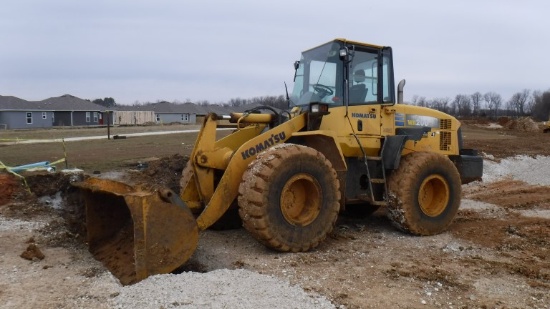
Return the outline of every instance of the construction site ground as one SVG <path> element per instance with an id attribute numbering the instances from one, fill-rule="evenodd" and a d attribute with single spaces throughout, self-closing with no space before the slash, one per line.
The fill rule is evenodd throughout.
<path id="1" fill-rule="evenodd" d="M 383 208 L 366 218 L 342 215 L 330 237 L 313 251 L 304 253 L 280 253 L 269 250 L 252 238 L 244 229 L 210 230 L 201 233 L 198 249 L 188 263 L 177 274 L 155 276 L 132 286 L 123 287 L 87 250 L 83 237 L 84 215 L 82 207 L 73 196 L 71 183 L 84 177 L 78 173 L 32 173 L 25 176 L 30 193 L 20 179 L 4 173 L 0 175 L 0 308 L 256 308 L 260 307 L 291 308 L 550 308 L 550 134 L 544 134 L 538 125 L 529 119 L 494 121 L 464 120 L 464 143 L 466 147 L 479 149 L 484 156 L 485 172 L 483 181 L 463 185 L 463 200 L 457 216 L 448 231 L 436 236 L 416 237 L 397 231 L 386 217 Z M 164 156 L 139 167 L 125 163 L 100 172 L 102 177 L 125 177 L 178 190 L 180 176 L 190 147 L 184 153 Z M 135 153 L 135 163 L 151 155 Z"/>

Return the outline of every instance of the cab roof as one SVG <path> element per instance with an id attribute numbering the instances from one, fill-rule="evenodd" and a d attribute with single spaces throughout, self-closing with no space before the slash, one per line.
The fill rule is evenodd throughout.
<path id="1" fill-rule="evenodd" d="M 337 38 L 333 40 L 319 45 L 312 48 L 305 50 L 310 50 L 318 47 L 331 42 L 340 42 L 348 44 L 358 45 L 372 48 L 377 49 L 383 49 L 385 46 L 378 45 L 367 43 L 356 41 L 350 40 L 343 38 Z"/>

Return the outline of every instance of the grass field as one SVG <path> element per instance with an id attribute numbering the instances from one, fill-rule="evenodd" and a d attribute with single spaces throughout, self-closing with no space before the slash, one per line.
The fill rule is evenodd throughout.
<path id="1" fill-rule="evenodd" d="M 0 140 L 7 139 L 52 139 L 72 137 L 93 136 L 107 135 L 108 127 L 92 127 L 88 128 L 84 127 L 77 128 L 61 127 L 56 127 L 56 128 L 25 130 L 0 130 Z M 118 126 L 110 128 L 110 135 L 119 135 L 133 133 L 183 130 L 196 129 L 200 128 L 200 125 L 169 124 L 171 125 L 138 126 Z"/>
<path id="2" fill-rule="evenodd" d="M 81 129 L 64 129 L 0 131 L 0 140 L 11 139 L 48 139 L 74 137 L 105 135 L 104 139 L 80 141 L 44 143 L 0 145 L 0 161 L 9 166 L 14 166 L 43 161 L 53 162 L 66 157 L 68 168 L 80 168 L 87 172 L 115 170 L 132 167 L 143 161 L 179 154 L 189 154 L 193 147 L 197 133 L 181 133 L 145 136 L 129 136 L 124 139 L 107 139 L 107 128 L 83 128 Z M 111 128 L 111 135 L 119 135 L 133 133 L 198 129 L 198 126 L 173 125 L 175 126 L 120 127 Z M 230 131 L 220 131 L 219 137 L 226 135 Z M 58 169 L 65 168 L 65 164 L 58 164 Z"/>

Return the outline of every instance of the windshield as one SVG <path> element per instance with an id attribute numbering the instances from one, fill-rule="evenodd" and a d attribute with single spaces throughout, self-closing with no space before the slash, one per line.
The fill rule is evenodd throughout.
<path id="1" fill-rule="evenodd" d="M 331 42 L 307 51 L 303 53 L 296 72 L 294 87 L 290 99 L 292 106 L 299 105 L 306 105 L 312 102 L 321 102 L 342 105 L 342 82 L 337 77 L 342 75 L 343 65 L 339 58 L 338 52 L 341 46 L 336 42 Z"/>

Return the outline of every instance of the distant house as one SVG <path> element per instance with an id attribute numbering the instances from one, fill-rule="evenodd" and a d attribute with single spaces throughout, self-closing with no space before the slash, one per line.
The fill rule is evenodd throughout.
<path id="1" fill-rule="evenodd" d="M 189 102 L 185 103 L 180 103 L 160 102 L 158 103 L 152 103 L 141 105 L 134 105 L 130 106 L 120 105 L 116 106 L 114 114 L 114 124 L 125 125 L 137 125 L 144 124 L 148 122 L 153 122 L 159 124 L 181 123 L 182 124 L 198 124 L 202 123 L 206 115 L 210 113 L 215 113 L 219 115 L 227 115 L 231 112 L 227 108 L 217 105 L 198 105 Z"/>
<path id="2" fill-rule="evenodd" d="M 197 113 L 201 112 L 200 108 L 196 105 L 192 103 L 179 104 L 167 102 L 161 102 L 157 103 L 152 103 L 144 105 L 123 107 L 121 106 L 117 107 L 118 110 L 131 111 L 153 111 L 155 116 L 154 122 L 158 124 L 168 124 L 172 123 L 191 124 L 196 124 L 197 118 Z"/>
<path id="3" fill-rule="evenodd" d="M 95 126 L 104 124 L 103 111 L 106 107 L 69 95 L 64 95 L 60 97 L 55 97 L 40 101 L 28 101 L 11 96 L 0 96 L 0 128 L 11 129 L 48 128 L 56 126 Z"/>
<path id="4" fill-rule="evenodd" d="M 0 129 L 48 128 L 62 126 L 98 126 L 110 124 L 115 125 L 143 125 L 151 123 L 162 124 L 178 123 L 185 124 L 201 124 L 208 113 L 214 113 L 218 115 L 228 115 L 236 108 L 229 108 L 218 105 L 197 105 L 193 103 L 186 103 L 180 104 L 165 102 L 129 106 L 119 105 L 108 109 L 101 105 L 69 95 L 58 96 L 39 101 L 28 101 L 11 96 L 0 96 Z M 230 124 L 227 120 L 220 120 L 218 124 Z M 240 108 L 249 109 L 254 106 L 248 106 Z M 109 115 L 109 121 L 105 118 Z"/>
<path id="5" fill-rule="evenodd" d="M 155 111 L 156 119 L 156 123 L 166 124 L 173 123 L 192 124 L 196 124 L 196 116 L 200 111 L 196 105 L 192 103 L 177 104 L 166 102 L 159 103 L 153 104 L 153 110 Z"/>
<path id="6" fill-rule="evenodd" d="M 50 98 L 42 101 L 36 102 L 41 107 L 49 109 L 54 111 L 54 117 L 53 126 L 94 126 L 107 124 L 103 116 L 103 112 L 106 108 L 106 107 L 69 95 L 62 95 L 64 96 Z"/>
<path id="7" fill-rule="evenodd" d="M 38 107 L 34 102 L 29 102 L 19 98 L 11 96 L 0 96 L 0 129 L 13 129 L 36 128 L 48 128 L 53 126 L 54 114 L 53 110 L 50 110 Z"/>

